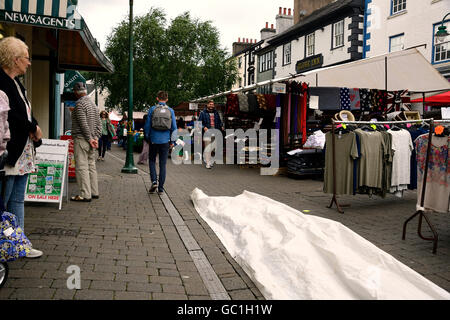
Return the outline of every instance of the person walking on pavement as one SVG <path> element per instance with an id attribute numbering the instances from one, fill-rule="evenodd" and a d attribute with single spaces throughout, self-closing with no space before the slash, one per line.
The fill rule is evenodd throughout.
<path id="1" fill-rule="evenodd" d="M 139 155 L 138 164 L 147 164 L 147 163 L 149 156 L 149 145 L 145 138 L 143 141 L 143 148 L 141 154 Z M 147 113 L 143 118 L 145 124 L 148 117 Z"/>
<path id="2" fill-rule="evenodd" d="M 20 228 L 24 231 L 25 214 L 24 205 L 28 174 L 35 170 L 35 148 L 40 145 L 43 134 L 37 122 L 32 115 L 32 109 L 25 89 L 18 77 L 24 75 L 31 64 L 28 47 L 23 41 L 14 37 L 6 37 L 0 41 L 0 110 L 7 110 L 7 120 L 9 128 L 9 135 L 5 135 L 9 140 L 6 145 L 7 156 L 5 160 L 4 173 L 6 177 L 5 183 L 0 183 L 0 191 L 3 196 L 3 200 L 8 211 L 15 215 Z M 37 258 L 43 255 L 42 251 L 32 248 L 27 254 L 27 258 Z"/>
<path id="3" fill-rule="evenodd" d="M 111 141 L 114 136 L 114 130 L 113 128 L 107 112 L 103 110 L 100 114 L 101 121 L 102 127 L 102 134 L 100 139 L 99 142 L 98 154 L 99 156 L 97 160 L 100 161 L 104 161 L 105 156 L 108 145 L 108 142 Z"/>
<path id="4" fill-rule="evenodd" d="M 72 114 L 72 135 L 74 142 L 74 151 L 76 167 L 76 178 L 80 194 L 71 198 L 72 201 L 89 202 L 93 199 L 99 199 L 99 194 L 95 156 L 98 145 L 98 140 L 102 132 L 102 125 L 99 116 L 98 108 L 87 95 L 87 90 L 84 82 L 79 82 L 74 85 L 73 90 L 77 99 L 75 108 Z"/>
<path id="5" fill-rule="evenodd" d="M 149 192 L 154 193 L 157 189 L 160 194 L 164 192 L 164 186 L 166 175 L 166 165 L 170 146 L 173 146 L 172 135 L 177 129 L 175 114 L 173 109 L 167 106 L 168 97 L 168 93 L 164 91 L 160 91 L 157 95 L 158 104 L 150 108 L 144 129 L 145 138 L 149 144 L 149 164 L 151 180 L 152 184 Z M 156 157 L 159 153 L 159 185 L 156 172 Z"/>
<path id="6" fill-rule="evenodd" d="M 219 114 L 215 107 L 214 100 L 209 100 L 206 108 L 200 113 L 198 121 L 200 122 L 205 134 L 211 128 L 224 131 L 224 128 Z M 211 169 L 215 163 L 211 160 L 211 150 L 216 149 L 216 140 L 215 142 L 216 137 L 212 136 L 212 137 L 204 137 L 205 149 L 205 155 L 206 169 Z"/>

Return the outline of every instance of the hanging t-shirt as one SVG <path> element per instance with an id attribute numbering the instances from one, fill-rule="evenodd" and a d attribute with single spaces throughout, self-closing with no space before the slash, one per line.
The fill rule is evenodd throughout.
<path id="1" fill-rule="evenodd" d="M 392 165 L 391 184 L 390 193 L 396 193 L 397 197 L 398 196 L 402 195 L 397 193 L 407 189 L 410 182 L 410 168 L 411 154 L 413 149 L 413 145 L 410 133 L 406 130 L 402 129 L 398 131 L 392 130 L 387 130 L 392 137 L 392 148 L 394 152 L 393 160 Z"/>
<path id="2" fill-rule="evenodd" d="M 386 150 L 386 148 L 382 134 L 377 131 L 369 131 L 367 132 L 361 129 L 354 130 L 359 135 L 361 143 L 361 158 L 359 163 L 358 174 L 359 176 L 358 187 L 367 187 L 371 188 L 382 189 L 383 175 L 383 161 Z"/>
<path id="3" fill-rule="evenodd" d="M 432 136 L 432 142 L 429 162 L 428 164 L 427 181 L 424 202 L 424 208 L 438 212 L 445 213 L 450 211 L 450 166 L 449 161 L 450 137 L 442 137 Z M 418 183 L 417 193 L 418 195 L 418 208 L 421 204 L 422 188 L 429 136 L 426 134 L 417 138 L 415 142 L 417 155 Z"/>
<path id="4" fill-rule="evenodd" d="M 358 157 L 358 152 L 356 142 L 356 134 L 350 131 L 349 133 L 341 134 L 336 133 L 335 142 L 336 184 L 336 195 L 353 195 L 353 160 Z M 325 164 L 324 179 L 324 192 L 332 194 L 334 190 L 333 189 L 333 148 L 332 133 L 330 132 L 325 134 L 326 140 Z"/>

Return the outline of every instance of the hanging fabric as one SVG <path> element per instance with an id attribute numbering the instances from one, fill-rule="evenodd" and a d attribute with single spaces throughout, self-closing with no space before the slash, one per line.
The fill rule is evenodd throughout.
<path id="1" fill-rule="evenodd" d="M 450 211 L 450 166 L 449 161 L 450 137 L 440 137 L 433 135 L 431 143 L 431 150 L 428 168 L 424 207 L 425 209 L 432 210 L 436 212 L 445 213 Z M 429 135 L 422 135 L 415 140 L 417 156 L 418 184 L 418 200 L 421 200 L 422 192 L 422 186 L 424 178 L 424 173 Z M 420 202 L 418 201 L 418 207 L 420 207 Z"/>
<path id="2" fill-rule="evenodd" d="M 401 196 L 403 191 L 407 190 L 411 175 L 410 168 L 411 154 L 414 147 L 412 141 L 410 133 L 406 130 L 402 129 L 398 131 L 392 130 L 388 130 L 388 132 L 392 137 L 392 149 L 394 153 L 392 164 L 392 169 L 390 191 L 391 193 L 395 193 L 397 196 Z"/>
<path id="3" fill-rule="evenodd" d="M 343 110 L 351 110 L 350 89 L 349 91 L 349 88 L 340 88 L 340 109 Z"/>

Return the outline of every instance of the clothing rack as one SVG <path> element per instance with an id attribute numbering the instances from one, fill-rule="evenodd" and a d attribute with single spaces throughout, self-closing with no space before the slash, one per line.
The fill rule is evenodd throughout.
<path id="1" fill-rule="evenodd" d="M 333 167 L 332 165 L 333 175 L 333 196 L 330 204 L 327 208 L 332 208 L 334 202 L 337 208 L 338 212 L 342 214 L 344 213 L 343 207 L 348 207 L 351 205 L 343 204 L 339 204 L 337 200 L 336 189 L 336 169 L 335 138 L 335 134 L 336 124 L 373 124 L 377 125 L 392 124 L 397 124 L 420 123 L 428 123 L 434 121 L 431 119 L 412 120 L 404 121 L 379 121 L 375 122 L 367 121 L 337 121 L 332 118 L 332 159 Z"/>
<path id="2" fill-rule="evenodd" d="M 339 212 L 343 214 L 345 212 L 340 208 L 348 205 L 339 205 L 336 194 L 336 178 L 335 137 L 336 124 L 382 124 L 380 125 L 389 124 L 427 123 L 430 125 L 424 174 L 423 179 L 420 205 L 420 209 L 404 222 L 403 231 L 402 239 L 405 240 L 406 234 L 406 228 L 408 223 L 417 216 L 419 216 L 418 233 L 419 237 L 428 241 L 433 241 L 433 254 L 437 253 L 438 234 L 424 210 L 424 205 L 428 171 L 431 149 L 431 145 L 435 124 L 450 123 L 450 120 L 441 120 L 427 119 L 403 121 L 383 121 L 379 122 L 359 121 L 337 121 L 332 118 L 332 144 L 333 150 L 332 154 L 333 158 L 332 160 L 333 164 L 333 196 L 329 209 L 335 203 Z M 434 236 L 432 237 L 424 237 L 421 232 L 423 219 L 425 220 Z"/>
<path id="3" fill-rule="evenodd" d="M 429 241 L 433 241 L 433 249 L 432 253 L 436 254 L 437 250 L 438 238 L 438 234 L 433 225 L 427 216 L 424 210 L 424 205 L 426 186 L 427 182 L 428 166 L 430 157 L 431 149 L 431 145 L 433 133 L 433 129 L 436 124 L 446 123 L 450 123 L 450 120 L 431 120 L 430 126 L 430 130 L 428 140 L 427 152 L 424 173 L 424 180 L 422 186 L 422 190 L 420 207 L 418 211 L 405 221 L 403 228 L 402 240 L 405 240 L 406 236 L 406 228 L 408 223 L 417 216 L 419 216 L 418 234 L 421 239 Z M 427 222 L 433 234 L 432 238 L 423 236 L 421 232 L 423 218 Z"/>

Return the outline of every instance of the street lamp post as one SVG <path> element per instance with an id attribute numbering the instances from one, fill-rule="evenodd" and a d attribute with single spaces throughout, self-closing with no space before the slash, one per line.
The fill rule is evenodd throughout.
<path id="1" fill-rule="evenodd" d="M 128 120 L 127 143 L 127 150 L 126 161 L 125 165 L 122 169 L 122 173 L 137 174 L 137 169 L 134 164 L 133 149 L 134 142 L 133 131 L 133 68 L 133 0 L 128 1 L 130 5 L 129 32 L 129 96 L 128 117 L 127 122 Z"/>
<path id="2" fill-rule="evenodd" d="M 439 27 L 437 32 L 435 35 L 437 39 L 439 42 L 443 42 L 448 35 L 449 37 L 449 33 L 447 32 L 447 28 L 444 24 L 446 19 L 450 14 L 450 12 L 443 18 L 441 26 Z"/>

